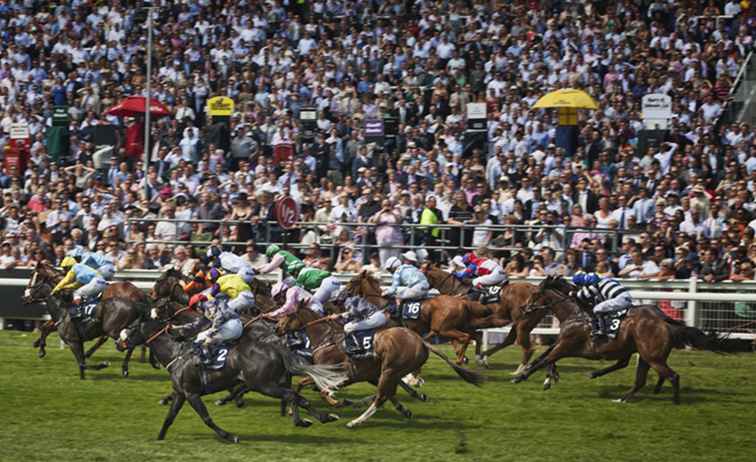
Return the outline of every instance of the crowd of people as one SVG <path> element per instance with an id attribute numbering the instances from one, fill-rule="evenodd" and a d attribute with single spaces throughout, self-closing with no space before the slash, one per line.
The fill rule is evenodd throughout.
<path id="1" fill-rule="evenodd" d="M 707 281 L 753 280 L 756 261 L 756 144 L 753 127 L 723 118 L 737 73 L 754 44 L 754 17 L 750 1 L 459 1 L 156 2 L 151 94 L 170 109 L 172 115 L 152 121 L 149 165 L 145 171 L 139 139 L 120 145 L 105 168 L 96 164 L 90 127 L 101 125 L 129 126 L 142 120 L 105 115 L 105 110 L 128 95 L 145 94 L 146 34 L 138 7 L 116 0 L 109 2 L 3 2 L 0 9 L 0 146 L 8 145 L 11 124 L 27 124 L 31 138 L 30 159 L 23 173 L 4 165 L 0 178 L 2 190 L 0 268 L 29 267 L 44 259 L 58 264 L 77 245 L 109 256 L 118 270 L 174 267 L 187 270 L 212 242 L 243 255 L 257 267 L 268 262 L 257 246 L 285 237 L 275 223 L 275 200 L 287 196 L 298 202 L 302 221 L 315 223 L 286 236 L 300 243 L 309 265 L 348 272 L 366 267 L 377 269 L 412 245 L 500 249 L 494 251 L 510 277 L 586 271 L 627 278 L 687 278 L 695 274 Z M 562 87 L 581 88 L 593 96 L 600 109 L 580 112 L 576 153 L 555 146 L 556 113 L 530 108 L 539 96 Z M 642 149 L 640 99 L 649 92 L 671 95 L 673 114 L 665 140 Z M 205 105 L 209 96 L 226 95 L 235 101 L 227 150 L 210 141 Z M 68 106 L 71 151 L 56 161 L 48 155 L 47 131 L 54 106 Z M 487 109 L 487 142 L 471 148 L 465 140 L 467 103 L 484 102 Z M 366 141 L 364 120 L 389 114 L 397 118 L 396 135 L 384 144 Z M 299 116 L 302 107 L 316 107 L 318 115 L 312 139 L 305 139 Z M 293 146 L 294 156 L 280 160 L 274 154 L 279 146 Z M 463 252 L 430 252 L 437 261 Z M 531 228 L 490 228 L 486 225 L 527 225 Z"/>

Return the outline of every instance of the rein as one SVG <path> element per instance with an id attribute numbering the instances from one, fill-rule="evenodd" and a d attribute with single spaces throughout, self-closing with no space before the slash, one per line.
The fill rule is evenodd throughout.
<path id="1" fill-rule="evenodd" d="M 159 337 L 168 331 L 171 325 L 168 323 L 162 328 L 157 332 L 151 336 L 145 341 L 145 345 L 148 345 L 154 341 Z"/>
<path id="2" fill-rule="evenodd" d="M 550 301 L 551 302 L 536 305 L 532 303 L 528 303 L 522 311 L 527 314 L 531 312 L 545 309 L 549 309 L 553 306 L 566 300 L 570 300 L 572 298 L 568 295 L 565 295 L 558 291 L 555 290 L 553 291 L 561 295 L 558 299 Z"/>

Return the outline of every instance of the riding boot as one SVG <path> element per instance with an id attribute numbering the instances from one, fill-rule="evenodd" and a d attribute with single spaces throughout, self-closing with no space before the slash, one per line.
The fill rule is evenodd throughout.
<path id="1" fill-rule="evenodd" d="M 349 334 L 345 339 L 345 353 L 349 356 L 354 356 L 360 354 L 362 350 L 361 349 L 354 334 Z"/>
<path id="2" fill-rule="evenodd" d="M 591 319 L 592 330 L 591 334 L 593 338 L 603 337 L 604 333 L 602 319 L 603 321 L 603 316 L 599 314 L 595 314 Z"/>

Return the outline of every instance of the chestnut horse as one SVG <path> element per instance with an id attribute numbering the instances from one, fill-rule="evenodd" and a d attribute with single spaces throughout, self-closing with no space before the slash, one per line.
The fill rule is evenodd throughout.
<path id="1" fill-rule="evenodd" d="M 96 321 L 84 329 L 77 328 L 77 323 L 73 321 L 63 303 L 69 302 L 70 293 L 57 297 L 51 295 L 52 289 L 62 278 L 64 274 L 47 263 L 41 262 L 36 266 L 22 299 L 25 304 L 44 301 L 62 340 L 70 346 L 79 366 L 80 378 L 85 379 L 85 369 L 99 370 L 109 365 L 105 362 L 95 366 L 87 365 L 83 345 L 85 341 L 99 338 L 97 347 L 109 338 L 117 339 L 121 330 L 148 312 L 149 300 L 145 293 L 129 282 L 119 282 L 108 284 L 95 311 Z M 122 375 L 128 377 L 128 363 L 134 350 L 128 350 L 122 365 Z M 39 340 L 40 356 L 44 356 L 45 340 L 50 330 L 42 332 Z"/>
<path id="2" fill-rule="evenodd" d="M 482 353 L 482 363 L 487 364 L 487 357 L 514 343 L 520 346 L 523 352 L 521 363 L 512 374 L 516 375 L 523 371 L 527 365 L 534 352 L 530 339 L 530 333 L 547 314 L 543 311 L 535 311 L 527 314 L 524 309 L 532 295 L 537 291 L 537 287 L 529 283 L 516 283 L 512 282 L 503 287 L 500 294 L 500 302 L 486 306 L 494 311 L 491 316 L 480 320 L 475 324 L 477 329 L 499 327 L 512 323 L 512 326 L 504 342 Z M 427 264 L 423 269 L 431 286 L 443 294 L 465 296 L 471 291 L 471 285 L 463 283 L 451 274 L 436 266 Z"/>
<path id="3" fill-rule="evenodd" d="M 405 326 L 421 335 L 427 340 L 433 335 L 451 339 L 457 358 L 457 364 L 461 364 L 466 361 L 465 352 L 467 347 L 475 335 L 475 325 L 477 321 L 490 315 L 492 310 L 482 305 L 457 296 L 441 295 L 422 301 L 419 319 L 415 320 L 401 320 Z M 382 307 L 386 305 L 386 300 L 381 295 L 380 281 L 364 270 L 346 285 L 343 293 L 347 295 L 358 295 L 377 306 Z"/>
<path id="4" fill-rule="evenodd" d="M 723 339 L 716 336 L 707 335 L 700 330 L 668 317 L 655 305 L 633 306 L 621 322 L 616 338 L 594 341 L 591 335 L 590 316 L 572 300 L 570 293 L 575 287 L 558 277 L 546 277 L 538 287 L 538 291 L 531 302 L 534 309 L 567 310 L 571 315 L 560 325 L 560 333 L 555 344 L 550 347 L 522 373 L 513 379 L 514 384 L 523 381 L 540 368 L 555 364 L 560 359 L 566 357 L 577 357 L 602 360 L 617 360 L 615 364 L 591 373 L 590 377 L 595 378 L 626 367 L 634 353 L 639 353 L 635 384 L 619 401 L 625 402 L 630 399 L 645 385 L 649 368 L 655 369 L 660 376 L 655 390 L 658 394 L 665 379 L 672 383 L 674 404 L 679 404 L 679 376 L 666 362 L 672 349 L 688 346 L 718 352 L 724 351 Z"/>
<path id="5" fill-rule="evenodd" d="M 350 360 L 341 347 L 341 343 L 344 339 L 343 327 L 333 321 L 315 322 L 318 317 L 314 312 L 301 305 L 297 311 L 280 319 L 277 325 L 276 332 L 281 338 L 286 333 L 305 329 L 313 349 L 313 363 L 318 364 L 341 364 L 346 366 L 350 365 Z M 350 371 L 350 383 L 366 381 L 374 374 L 363 370 L 367 366 L 376 366 L 376 362 L 372 360 L 359 360 L 354 363 L 355 367 Z M 341 407 L 352 403 L 347 400 L 337 400 L 329 390 L 319 390 L 323 399 L 333 407 Z M 427 396 L 423 393 L 415 390 L 404 381 L 400 381 L 398 385 L 414 398 L 423 401 L 427 401 Z M 314 384 L 307 376 L 298 385 L 295 391 L 299 392 L 302 388 Z M 398 402 L 393 402 L 399 411 L 404 414 L 403 408 L 398 407 Z"/>
<path id="6" fill-rule="evenodd" d="M 456 365 L 443 354 L 410 329 L 403 327 L 391 327 L 378 330 L 374 335 L 373 345 L 375 357 L 363 359 L 349 359 L 340 346 L 344 337 L 343 327 L 330 320 L 318 319 L 317 314 L 306 308 L 300 308 L 297 312 L 280 320 L 276 330 L 281 335 L 288 331 L 305 329 L 313 347 L 313 363 L 329 365 L 341 364 L 349 371 L 349 379 L 339 387 L 360 382 L 369 382 L 377 387 L 377 392 L 370 405 L 364 413 L 346 425 L 350 428 L 366 422 L 388 399 L 405 418 L 411 418 L 412 413 L 399 402 L 395 396 L 397 386 L 401 386 L 407 391 L 420 399 L 425 398 L 402 382 L 402 377 L 420 368 L 427 361 L 430 351 L 441 358 L 466 382 L 478 385 L 484 381 L 483 376 Z M 331 397 L 332 390 L 321 389 L 321 394 L 333 405 L 342 404 Z"/>

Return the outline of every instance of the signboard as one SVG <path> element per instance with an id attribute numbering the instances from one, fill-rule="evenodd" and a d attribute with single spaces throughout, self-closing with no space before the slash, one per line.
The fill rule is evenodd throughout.
<path id="1" fill-rule="evenodd" d="M 24 123 L 14 123 L 10 125 L 9 135 L 10 139 L 28 139 L 30 136 L 28 124 Z"/>
<path id="2" fill-rule="evenodd" d="M 217 96 L 212 98 L 208 99 L 206 109 L 206 113 L 211 116 L 231 116 L 234 111 L 235 106 L 234 102 L 231 98 L 223 96 Z"/>
<path id="3" fill-rule="evenodd" d="M 275 212 L 277 221 L 280 226 L 285 229 L 291 229 L 299 219 L 299 208 L 294 200 L 290 197 L 284 197 L 276 202 Z"/>
<path id="4" fill-rule="evenodd" d="M 642 99 L 642 114 L 644 125 L 647 129 L 666 129 L 672 116 L 672 100 L 670 96 L 658 93 L 656 94 L 647 94 Z"/>
<path id="5" fill-rule="evenodd" d="M 487 110 L 486 103 L 467 103 L 467 119 L 487 119 Z"/>
<path id="6" fill-rule="evenodd" d="M 302 108 L 300 111 L 300 120 L 304 122 L 305 121 L 315 122 L 317 118 L 317 111 L 315 108 L 309 107 L 305 107 L 307 108 Z"/>
<path id="7" fill-rule="evenodd" d="M 487 127 L 487 108 L 485 103 L 467 103 L 467 130 L 485 130 Z"/>
<path id="8" fill-rule="evenodd" d="M 68 127 L 69 123 L 69 117 L 68 110 L 67 106 L 55 106 L 52 113 L 52 127 Z"/>
<path id="9" fill-rule="evenodd" d="M 384 124 L 383 119 L 377 118 L 369 118 L 365 119 L 364 126 L 365 133 L 364 134 L 366 138 L 371 137 L 369 138 L 384 137 Z"/>

